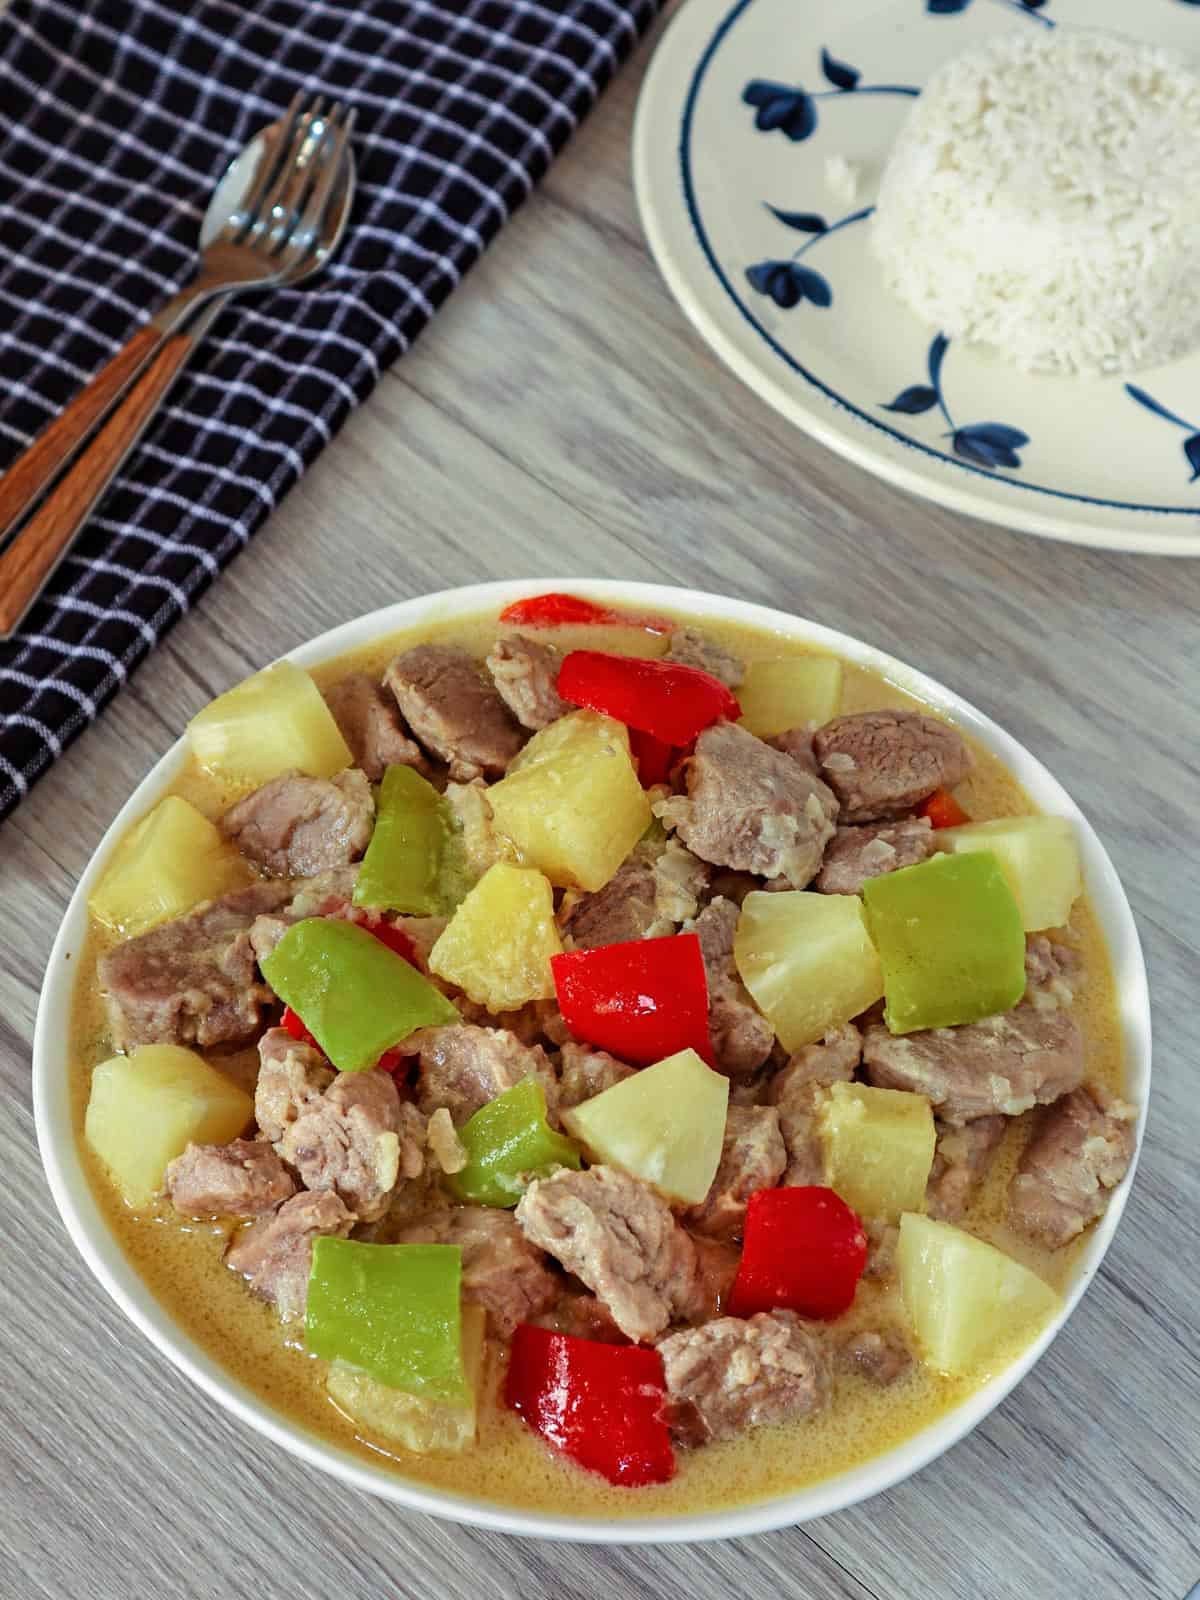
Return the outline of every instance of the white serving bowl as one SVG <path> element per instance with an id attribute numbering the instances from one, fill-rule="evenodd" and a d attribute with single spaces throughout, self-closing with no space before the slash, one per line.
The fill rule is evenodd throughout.
<path id="1" fill-rule="evenodd" d="M 919 1434 L 867 1463 L 781 1497 L 719 1512 L 615 1521 L 515 1509 L 428 1487 L 365 1462 L 289 1421 L 236 1380 L 175 1324 L 124 1257 L 89 1189 L 72 1128 L 68 1067 L 72 994 L 87 928 L 87 898 L 111 849 L 128 826 L 157 800 L 184 764 L 182 739 L 153 768 L 117 816 L 76 887 L 51 954 L 40 1001 L 34 1041 L 33 1082 L 37 1134 L 48 1182 L 67 1229 L 92 1273 L 133 1323 L 187 1376 L 228 1410 L 312 1467 L 402 1506 L 483 1527 L 531 1536 L 614 1543 L 694 1541 L 750 1534 L 821 1517 L 886 1489 L 935 1458 L 974 1428 L 1034 1365 L 1067 1320 L 1099 1266 L 1121 1218 L 1137 1159 L 1088 1239 L 1062 1312 L 1015 1363 Z M 753 625 L 832 652 L 882 674 L 934 707 L 1000 757 L 1040 809 L 1073 818 L 1081 840 L 1086 886 L 1107 939 L 1113 970 L 1130 1097 L 1139 1106 L 1139 1151 L 1150 1084 L 1151 1033 L 1145 968 L 1133 917 L 1112 863 L 1089 824 L 1061 786 L 1027 750 L 958 696 L 879 650 L 831 629 L 758 605 L 661 585 L 561 579 L 481 584 L 401 602 L 332 629 L 291 654 L 297 664 L 310 667 L 397 630 L 498 609 L 521 597 L 559 589 L 643 612 L 663 608 Z"/>

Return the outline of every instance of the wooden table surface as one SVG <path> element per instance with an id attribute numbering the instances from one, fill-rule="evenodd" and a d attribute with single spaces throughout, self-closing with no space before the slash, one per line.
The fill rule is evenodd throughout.
<path id="1" fill-rule="evenodd" d="M 1193 981 L 1200 949 L 1200 874 L 1196 844 L 1199 564 L 1084 552 L 997 530 L 912 501 L 806 441 L 737 384 L 698 341 L 660 282 L 641 236 L 629 181 L 629 133 L 645 52 L 620 78 L 535 198 L 242 556 L 0 832 L 0 892 L 9 931 L 0 960 L 0 1219 L 0 1600 L 262 1600 L 343 1597 L 780 1596 L 819 1600 L 1179 1600 L 1200 1577 L 1200 1370 L 1196 1354 L 1200 1109 Z M 41 977 L 56 926 L 78 875 L 124 796 L 209 697 L 308 636 L 387 601 L 481 578 L 564 573 L 671 581 L 767 602 L 863 636 L 948 682 L 1008 727 L 1057 773 L 1091 816 L 1127 885 L 1146 947 L 1156 1016 L 1155 1090 L 1140 1175 L 1108 1263 L 1049 1355 L 982 1427 L 930 1468 L 881 1498 L 799 1529 L 692 1549 L 559 1546 L 492 1535 L 405 1513 L 305 1471 L 190 1387 L 110 1305 L 71 1248 L 41 1178 L 30 1105 L 30 1044 Z"/>

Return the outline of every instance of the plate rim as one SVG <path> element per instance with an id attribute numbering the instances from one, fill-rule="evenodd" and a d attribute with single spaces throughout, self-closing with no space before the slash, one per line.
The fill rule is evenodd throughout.
<path id="1" fill-rule="evenodd" d="M 674 300 L 703 339 L 740 381 L 793 425 L 836 454 L 911 495 L 1008 530 L 1084 547 L 1147 555 L 1200 556 L 1200 508 L 1156 506 L 1091 497 L 994 474 L 933 449 L 904 434 L 837 393 L 785 349 L 739 297 L 710 244 L 693 192 L 688 145 L 695 102 L 712 57 L 736 22 L 759 0 L 685 0 L 660 39 L 641 86 L 634 118 L 631 161 L 638 214 L 651 254 Z M 671 149 L 679 216 L 702 263 L 740 319 L 806 387 L 790 387 L 769 365 L 746 351 L 705 301 L 672 234 L 658 171 L 662 149 Z M 924 470 L 914 469 L 874 447 L 871 433 L 923 458 Z M 957 469 L 998 489 L 1003 500 L 975 494 L 946 469 Z M 1128 529 L 1086 521 L 1086 508 L 1129 516 Z M 1079 506 L 1081 514 L 1075 517 L 1039 507 L 1037 498 Z M 663 107 L 671 108 L 669 137 L 654 139 L 653 119 L 665 123 Z M 679 106 L 680 79 L 687 83 Z M 1176 531 L 1162 528 L 1170 520 Z"/>
<path id="2" fill-rule="evenodd" d="M 33 1049 L 33 1102 L 39 1150 L 53 1199 L 73 1244 L 108 1296 L 166 1359 L 218 1404 L 305 1464 L 397 1505 L 475 1526 L 524 1536 L 592 1543 L 691 1543 L 771 1531 L 842 1510 L 901 1482 L 970 1434 L 1029 1372 L 1072 1316 L 1111 1244 L 1133 1183 L 1146 1125 L 1152 1078 L 1151 1015 L 1144 957 L 1129 901 L 1107 851 L 1073 798 L 1032 752 L 953 690 L 858 637 L 765 605 L 668 584 L 562 577 L 479 583 L 394 602 L 322 632 L 279 657 L 308 668 L 406 626 L 420 626 L 499 607 L 542 592 L 565 589 L 595 600 L 653 611 L 656 607 L 743 622 L 835 651 L 922 697 L 1016 768 L 1036 804 L 1072 818 L 1080 834 L 1090 894 L 1108 908 L 1101 923 L 1117 987 L 1118 1015 L 1129 1072 L 1139 1075 L 1137 1142 L 1131 1168 L 1087 1241 L 1060 1316 L 1008 1367 L 915 1436 L 860 1465 L 785 1495 L 717 1511 L 614 1520 L 521 1510 L 428 1486 L 367 1463 L 285 1418 L 224 1368 L 166 1312 L 126 1259 L 90 1190 L 73 1133 L 65 1067 L 66 1039 L 56 1024 L 70 1004 L 87 920 L 87 896 L 118 839 L 179 771 L 185 757 L 185 739 L 176 740 L 139 782 L 106 830 L 77 882 L 53 945 L 38 1003 Z"/>

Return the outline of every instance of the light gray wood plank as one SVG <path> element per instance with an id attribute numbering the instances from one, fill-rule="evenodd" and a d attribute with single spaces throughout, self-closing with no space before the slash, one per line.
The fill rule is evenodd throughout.
<path id="1" fill-rule="evenodd" d="M 1200 870 L 1195 842 L 1199 566 L 1059 548 L 921 506 L 803 440 L 736 383 L 701 345 L 661 284 L 641 240 L 628 175 L 628 138 L 641 64 L 623 75 L 534 199 L 258 537 L 0 832 L 0 891 L 10 919 L 0 966 L 0 1137 L 8 1179 L 0 1191 L 0 1301 L 8 1360 L 0 1405 L 0 1597 L 227 1597 L 369 1595 L 801 1596 L 815 1600 L 1077 1600 L 1085 1594 L 1176 1600 L 1200 1577 L 1196 1459 L 1200 1428 L 1193 1261 L 1200 1126 L 1191 1022 L 1200 933 Z M 1156 1012 L 1156 1090 L 1140 1177 L 1108 1265 L 1048 1358 L 986 1424 L 937 1464 L 879 1499 L 802 1529 L 692 1550 L 565 1547 L 513 1540 L 409 1516 L 309 1475 L 187 1387 L 101 1296 L 68 1244 L 39 1175 L 29 1099 L 29 1049 L 41 972 L 69 889 L 128 790 L 211 694 L 317 631 L 392 599 L 491 576 L 569 574 L 664 579 L 773 603 L 867 637 L 957 687 L 1039 753 L 1090 812 L 1127 883 L 1147 946 Z"/>

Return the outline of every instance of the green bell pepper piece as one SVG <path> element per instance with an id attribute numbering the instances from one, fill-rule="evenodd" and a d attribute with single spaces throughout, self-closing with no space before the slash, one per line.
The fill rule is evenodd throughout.
<path id="1" fill-rule="evenodd" d="M 879 956 L 884 976 L 886 1025 L 893 1034 L 967 1023 L 1008 1010 L 1020 1000 L 1025 990 L 1025 942 L 1021 912 L 995 854 L 981 851 L 962 855 L 938 855 L 925 862 L 866 881 L 862 890 L 868 930 Z"/>
<path id="2" fill-rule="evenodd" d="M 521 1197 L 529 1177 L 545 1177 L 558 1167 L 580 1168 L 580 1153 L 573 1143 L 549 1127 L 543 1086 L 531 1075 L 477 1111 L 458 1132 L 467 1153 L 467 1164 L 447 1181 L 459 1198 L 467 1202 L 502 1208 L 513 1207 Z"/>
<path id="3" fill-rule="evenodd" d="M 453 1004 L 418 971 L 363 928 L 336 918 L 311 918 L 294 924 L 259 966 L 272 989 L 298 1015 L 337 1070 L 351 1072 L 375 1067 L 381 1055 L 419 1028 L 455 1023 L 462 1020 Z"/>
<path id="4" fill-rule="evenodd" d="M 403 766 L 388 766 L 378 792 L 375 827 L 361 866 L 352 898 L 357 906 L 394 910 L 413 915 L 436 915 L 442 913 L 441 869 L 451 828 L 446 802 L 418 772 Z"/>
<path id="5" fill-rule="evenodd" d="M 306 1345 L 319 1358 L 347 1361 L 386 1385 L 431 1399 L 464 1401 L 470 1397 L 463 1357 L 461 1306 L 461 1249 L 455 1245 L 376 1245 L 334 1237 L 318 1237 L 314 1243 L 306 1310 Z"/>

